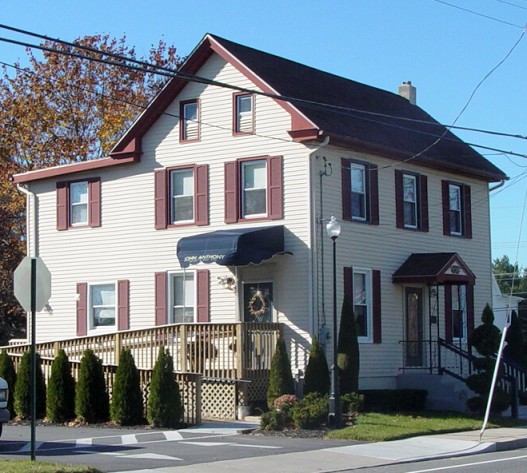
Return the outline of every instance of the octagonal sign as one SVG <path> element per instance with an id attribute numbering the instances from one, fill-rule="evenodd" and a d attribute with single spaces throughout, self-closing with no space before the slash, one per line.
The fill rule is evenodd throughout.
<path id="1" fill-rule="evenodd" d="M 28 312 L 32 311 L 31 303 L 32 285 L 31 287 L 32 277 L 32 272 L 35 271 L 35 311 L 41 311 L 48 302 L 51 296 L 51 274 L 41 258 L 37 257 L 25 257 L 15 270 L 14 275 L 14 295 L 20 303 L 23 308 Z"/>

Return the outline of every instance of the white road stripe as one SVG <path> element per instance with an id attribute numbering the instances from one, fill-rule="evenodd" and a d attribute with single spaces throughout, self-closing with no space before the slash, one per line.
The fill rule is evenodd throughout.
<path id="1" fill-rule="evenodd" d="M 138 440 L 135 434 L 130 434 L 126 435 L 122 435 L 121 437 L 121 441 L 123 445 L 128 445 L 137 444 L 138 442 Z"/>
<path id="2" fill-rule="evenodd" d="M 428 469 L 411 471 L 406 473 L 426 473 L 430 472 L 446 470 L 455 469 L 473 466 L 479 465 L 496 463 L 509 461 L 513 461 L 527 458 L 527 455 L 522 455 L 522 456 L 502 458 L 478 462 L 467 463 L 458 465 L 447 466 Z"/>

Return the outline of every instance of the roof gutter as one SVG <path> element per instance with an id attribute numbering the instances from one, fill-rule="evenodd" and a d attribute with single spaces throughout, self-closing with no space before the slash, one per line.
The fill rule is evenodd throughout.
<path id="1" fill-rule="evenodd" d="M 490 188 L 489 189 L 489 193 L 493 192 L 493 191 L 498 189 L 504 186 L 504 185 L 506 181 L 505 179 L 502 179 L 498 184 Z"/>

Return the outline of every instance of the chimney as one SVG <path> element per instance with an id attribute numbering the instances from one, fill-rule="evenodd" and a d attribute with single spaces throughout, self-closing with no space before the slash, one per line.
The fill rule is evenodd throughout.
<path id="1" fill-rule="evenodd" d="M 411 81 L 406 81 L 408 82 L 403 82 L 403 83 L 398 89 L 398 94 L 403 97 L 407 99 L 412 105 L 416 105 L 416 88 L 412 85 Z"/>

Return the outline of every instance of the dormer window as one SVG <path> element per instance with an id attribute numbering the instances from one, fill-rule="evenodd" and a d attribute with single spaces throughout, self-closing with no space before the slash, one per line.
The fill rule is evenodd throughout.
<path id="1" fill-rule="evenodd" d="M 196 141 L 200 139 L 199 114 L 199 103 L 197 99 L 180 103 L 180 137 L 181 141 Z"/>
<path id="2" fill-rule="evenodd" d="M 234 95 L 234 134 L 250 134 L 254 132 L 254 98 L 252 94 L 247 94 L 243 93 Z"/>

